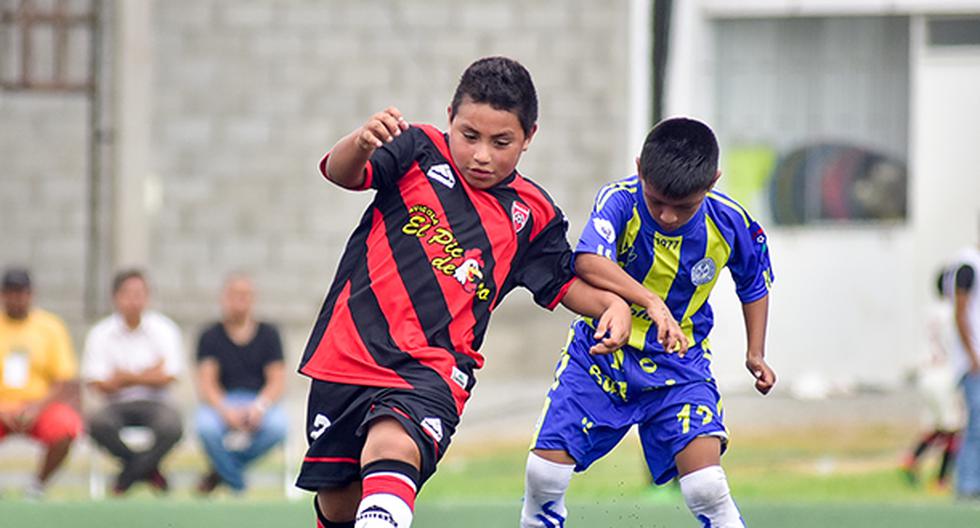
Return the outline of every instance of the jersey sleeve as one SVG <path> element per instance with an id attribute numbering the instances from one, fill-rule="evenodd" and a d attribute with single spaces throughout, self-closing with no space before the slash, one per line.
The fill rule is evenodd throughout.
<path id="1" fill-rule="evenodd" d="M 63 323 L 59 319 L 55 319 L 52 323 L 51 328 L 51 344 L 52 348 L 50 357 L 52 361 L 50 364 L 50 374 L 52 379 L 59 381 L 65 381 L 73 379 L 77 376 L 78 371 L 77 362 L 71 340 L 67 330 Z"/>
<path id="2" fill-rule="evenodd" d="M 268 323 L 266 326 L 268 334 L 268 346 L 264 360 L 263 365 L 267 365 L 273 363 L 284 360 L 282 345 L 280 334 L 276 326 Z"/>
<path id="3" fill-rule="evenodd" d="M 202 332 L 198 340 L 196 355 L 196 361 L 199 363 L 209 358 L 217 358 L 216 351 L 215 334 L 215 326 L 211 326 Z"/>
<path id="4" fill-rule="evenodd" d="M 614 261 L 618 258 L 617 240 L 624 229 L 632 213 L 634 201 L 630 191 L 622 185 L 615 183 L 603 187 L 597 195 L 589 218 L 584 227 L 574 253 L 591 253 L 606 257 Z"/>
<path id="5" fill-rule="evenodd" d="M 352 190 L 366 190 L 370 188 L 381 191 L 393 188 L 401 177 L 408 171 L 414 161 L 418 142 L 418 134 L 425 134 L 414 126 L 395 137 L 392 141 L 375 150 L 365 167 L 365 180 L 359 188 Z M 327 161 L 331 153 L 329 152 L 320 160 L 319 169 L 323 176 L 327 178 Z"/>
<path id="6" fill-rule="evenodd" d="M 530 244 L 521 266 L 517 267 L 515 278 L 517 284 L 526 288 L 531 292 L 536 303 L 550 310 L 554 309 L 564 296 L 575 277 L 572 267 L 573 254 L 567 239 L 567 221 L 563 213 L 556 208 L 556 215 L 552 219 Z"/>
<path id="7" fill-rule="evenodd" d="M 770 261 L 768 246 L 768 238 L 764 230 L 759 223 L 746 216 L 748 223 L 740 222 L 735 228 L 735 235 L 732 255 L 728 264 L 736 286 L 736 292 L 741 302 L 747 304 L 766 296 L 770 290 L 774 277 Z"/>

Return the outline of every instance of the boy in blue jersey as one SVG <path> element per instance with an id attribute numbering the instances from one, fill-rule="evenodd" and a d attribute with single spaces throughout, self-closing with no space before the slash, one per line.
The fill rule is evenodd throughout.
<path id="1" fill-rule="evenodd" d="M 727 443 L 721 399 L 710 369 L 711 355 L 708 339 L 714 316 L 707 300 L 722 268 L 729 267 L 742 305 L 748 340 L 746 364 L 760 393 L 767 394 L 775 382 L 775 374 L 763 359 L 769 290 L 772 280 L 765 232 L 738 203 L 712 189 L 720 176 L 716 137 L 704 123 L 677 117 L 660 122 L 648 135 L 637 163 L 638 175 L 602 187 L 576 250 L 576 274 L 593 285 L 617 293 L 633 306 L 632 332 L 627 346 L 611 355 L 589 354 L 593 322 L 584 318 L 574 322 L 543 409 L 528 460 L 521 527 L 562 527 L 567 514 L 563 499 L 573 471 L 583 471 L 613 448 L 633 425 L 637 425 L 649 469 L 656 483 L 662 485 L 678 475 L 684 501 L 698 520 L 710 527 L 744 527 L 719 461 Z M 688 350 L 677 353 L 657 342 L 658 330 L 642 307 L 653 306 L 652 297 L 662 298 L 685 334 Z"/>

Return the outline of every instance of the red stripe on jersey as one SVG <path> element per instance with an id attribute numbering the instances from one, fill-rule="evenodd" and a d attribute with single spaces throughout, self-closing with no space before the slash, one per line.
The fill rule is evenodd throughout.
<path id="1" fill-rule="evenodd" d="M 547 307 L 548 310 L 554 310 L 561 301 L 565 296 L 573 283 L 577 280 L 577 276 L 573 276 L 560 290 L 559 292 L 549 305 Z"/>
<path id="2" fill-rule="evenodd" d="M 365 477 L 362 481 L 362 499 L 375 494 L 390 494 L 396 496 L 408 505 L 410 509 L 414 510 L 416 491 L 410 484 L 395 476 L 383 474 L 372 474 Z"/>
<path id="3" fill-rule="evenodd" d="M 377 229 L 370 233 L 367 240 L 367 267 L 372 289 L 388 324 L 391 337 L 399 349 L 407 353 L 424 365 L 436 370 L 447 383 L 454 397 L 458 413 L 462 413 L 468 394 L 465 389 L 451 381 L 455 359 L 444 349 L 430 346 L 399 272 L 385 230 Z M 375 224 L 383 222 L 381 211 L 375 210 L 373 217 Z"/>
<path id="4" fill-rule="evenodd" d="M 464 187 L 479 216 L 484 229 L 491 244 L 491 249 L 494 259 L 494 268 L 493 273 L 496 290 L 489 306 L 491 312 L 496 305 L 503 285 L 509 273 L 518 249 L 519 241 L 509 212 L 500 215 L 502 207 L 499 201 L 490 194 L 474 189 L 464 182 Z"/>
<path id="5" fill-rule="evenodd" d="M 425 205 L 434 213 L 439 222 L 424 230 L 418 229 L 418 235 L 404 235 L 407 236 L 419 236 L 419 244 L 425 253 L 430 263 L 434 261 L 448 264 L 458 260 L 448 255 L 444 248 L 449 246 L 440 242 L 451 240 L 450 245 L 457 242 L 455 235 L 449 231 L 449 221 L 429 178 L 424 175 L 416 162 L 398 182 L 400 192 L 406 205 L 410 209 L 416 205 Z M 473 331 L 476 321 L 472 310 L 475 294 L 466 292 L 459 280 L 454 277 L 455 266 L 447 273 L 432 266 L 451 317 L 448 325 L 450 338 L 456 350 L 473 357 L 477 362 L 477 368 L 482 367 L 483 359 L 472 347 L 474 338 Z"/>
<path id="6" fill-rule="evenodd" d="M 348 304 L 350 293 L 349 280 L 344 286 L 335 304 L 328 326 L 322 335 L 331 337 L 331 343 L 322 337 L 311 360 L 300 370 L 303 374 L 317 379 L 347 384 L 412 389 L 412 385 L 399 376 L 395 371 L 378 365 L 364 344 L 353 321 Z"/>
<path id="7" fill-rule="evenodd" d="M 304 457 L 304 462 L 317 463 L 336 463 L 355 464 L 359 464 L 359 461 L 357 459 L 344 457 Z"/>
<path id="8" fill-rule="evenodd" d="M 358 187 L 351 190 L 365 190 L 371 187 L 373 176 L 373 169 L 370 160 L 365 166 L 364 170 L 365 178 L 363 183 Z M 332 151 L 328 151 L 323 157 L 319 163 L 319 169 L 324 178 L 329 179 L 327 172 L 327 161 Z"/>
<path id="9" fill-rule="evenodd" d="M 484 193 L 472 187 L 461 177 L 462 184 L 481 219 L 482 224 L 489 240 L 495 263 L 494 276 L 496 291 L 489 305 L 490 311 L 495 307 L 502 287 L 509 273 L 518 248 L 518 241 L 512 222 L 507 221 L 511 213 L 505 210 L 503 215 L 498 214 L 502 207 L 499 202 L 488 193 Z M 418 127 L 423 130 L 440 152 L 452 165 L 454 170 L 459 174 L 444 135 L 437 129 L 427 125 Z M 478 359 L 477 367 L 481 368 L 483 364 L 483 359 L 481 355 Z"/>
<path id="10" fill-rule="evenodd" d="M 518 174 L 510 185 L 517 193 L 523 202 L 530 207 L 533 220 L 533 227 L 529 239 L 532 243 L 539 233 L 553 220 L 556 215 L 555 208 L 548 198 L 535 186 Z"/>

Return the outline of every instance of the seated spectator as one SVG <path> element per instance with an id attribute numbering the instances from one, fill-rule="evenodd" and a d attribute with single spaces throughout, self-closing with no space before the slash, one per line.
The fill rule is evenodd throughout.
<path id="1" fill-rule="evenodd" d="M 197 352 L 199 389 L 203 404 L 197 411 L 196 427 L 212 467 L 201 480 L 199 491 L 207 495 L 223 482 L 236 494 L 245 491 L 244 469 L 285 438 L 287 423 L 285 412 L 277 403 L 283 391 L 284 363 L 280 337 L 276 327 L 268 323 L 256 321 L 253 315 L 254 287 L 248 276 L 237 274 L 226 279 L 221 300 L 223 319 L 207 328 L 201 335 Z"/>
<path id="2" fill-rule="evenodd" d="M 69 334 L 60 318 L 44 310 L 32 307 L 33 296 L 30 275 L 24 269 L 10 269 L 4 273 L 2 280 L 2 303 L 4 309 L 0 321 L 0 439 L 9 434 L 20 434 L 29 436 L 44 444 L 45 448 L 37 475 L 25 490 L 25 497 L 35 499 L 42 498 L 49 480 L 66 458 L 72 443 L 82 430 L 82 420 L 76 409 L 78 392 L 76 379 L 77 365 Z"/>
<path id="3" fill-rule="evenodd" d="M 117 495 L 125 494 L 137 481 L 145 481 L 159 491 L 166 492 L 170 485 L 160 469 L 160 462 L 182 437 L 182 422 L 180 414 L 170 399 L 168 386 L 175 381 L 183 366 L 181 336 L 176 324 L 161 314 L 147 309 L 149 290 L 145 276 L 138 270 L 127 270 L 116 275 L 112 287 L 115 312 L 95 325 L 88 334 L 82 365 L 82 378 L 92 387 L 105 396 L 107 404 L 88 418 L 90 435 L 98 444 L 120 461 L 121 467 L 112 491 Z M 134 451 L 120 437 L 121 430 L 128 426 L 142 426 L 152 430 L 153 444 L 146 451 Z"/>

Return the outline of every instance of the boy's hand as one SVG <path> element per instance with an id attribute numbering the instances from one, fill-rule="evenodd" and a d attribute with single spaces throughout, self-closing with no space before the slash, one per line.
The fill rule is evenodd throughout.
<path id="1" fill-rule="evenodd" d="M 776 376 L 773 370 L 767 364 L 763 358 L 751 355 L 749 355 L 746 361 L 746 367 L 756 380 L 755 387 L 757 391 L 764 395 L 768 394 L 776 382 Z"/>
<path id="2" fill-rule="evenodd" d="M 371 152 L 387 143 L 391 142 L 396 137 L 400 135 L 402 131 L 408 129 L 409 125 L 397 108 L 389 107 L 383 111 L 375 114 L 355 133 L 355 143 L 357 147 L 367 152 Z"/>
<path id="3" fill-rule="evenodd" d="M 599 342 L 590 349 L 590 354 L 606 354 L 611 353 L 625 346 L 628 341 L 631 330 L 631 313 L 629 307 L 621 300 L 617 298 L 602 314 L 596 327 L 594 338 Z"/>
<path id="4" fill-rule="evenodd" d="M 679 325 L 667 308 L 662 302 L 646 308 L 647 314 L 650 316 L 658 331 L 657 340 L 664 348 L 665 352 L 670 353 L 678 352 L 679 357 L 683 358 L 688 350 L 689 344 Z"/>

